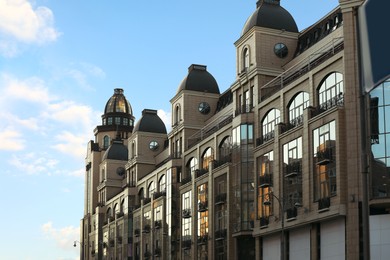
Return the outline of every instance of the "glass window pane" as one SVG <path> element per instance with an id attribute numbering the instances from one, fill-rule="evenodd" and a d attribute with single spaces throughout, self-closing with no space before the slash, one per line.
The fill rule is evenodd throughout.
<path id="1" fill-rule="evenodd" d="M 373 144 L 371 147 L 374 158 L 380 158 L 385 157 L 385 136 L 383 135 L 379 135 L 379 143 L 377 144 Z"/>
<path id="2" fill-rule="evenodd" d="M 386 119 L 385 118 L 384 107 L 378 107 L 378 119 L 379 129 L 379 133 L 385 133 L 385 128 L 384 124 Z"/>
<path id="3" fill-rule="evenodd" d="M 383 86 L 381 85 L 377 87 L 370 92 L 371 97 L 378 97 L 378 99 L 379 97 L 378 106 L 382 106 L 384 104 L 383 95 Z"/>
<path id="4" fill-rule="evenodd" d="M 385 106 L 384 109 L 384 113 L 383 117 L 379 117 L 381 122 L 383 119 L 385 126 L 384 132 L 386 133 L 390 133 L 390 106 Z"/>

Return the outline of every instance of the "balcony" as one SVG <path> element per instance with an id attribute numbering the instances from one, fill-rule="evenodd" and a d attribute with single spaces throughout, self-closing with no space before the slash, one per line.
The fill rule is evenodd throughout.
<path id="1" fill-rule="evenodd" d="M 264 217 L 260 217 L 259 222 L 260 220 L 260 227 L 264 227 L 268 226 L 269 222 L 269 217 L 267 216 L 262 216 Z"/>
<path id="2" fill-rule="evenodd" d="M 116 218 L 120 218 L 124 216 L 124 213 L 123 212 L 119 212 L 117 213 L 116 214 Z"/>
<path id="3" fill-rule="evenodd" d="M 144 253 L 144 257 L 145 259 L 149 259 L 149 258 L 151 255 L 150 251 L 146 250 Z"/>
<path id="4" fill-rule="evenodd" d="M 253 105 L 251 104 L 246 104 L 241 106 L 236 110 L 235 111 L 235 116 L 239 116 L 238 115 L 252 112 L 253 108 Z"/>
<path id="5" fill-rule="evenodd" d="M 166 191 L 159 191 L 161 192 L 157 192 L 153 193 L 153 199 L 155 200 L 163 196 L 166 196 Z"/>
<path id="6" fill-rule="evenodd" d="M 208 210 L 208 201 L 206 200 L 207 201 L 199 202 L 198 205 L 198 211 L 200 212 L 204 212 Z"/>
<path id="7" fill-rule="evenodd" d="M 161 248 L 158 247 L 154 249 L 154 256 L 156 257 L 160 257 L 161 255 Z"/>
<path id="8" fill-rule="evenodd" d="M 143 233 L 150 233 L 151 228 L 149 224 L 146 224 L 143 229 L 142 232 Z"/>
<path id="9" fill-rule="evenodd" d="M 290 208 L 286 209 L 287 220 L 291 220 L 296 218 L 297 216 L 297 208 L 295 207 Z"/>
<path id="10" fill-rule="evenodd" d="M 262 188 L 266 188 L 272 186 L 273 184 L 273 174 L 271 173 L 265 173 L 265 174 L 258 176 L 258 187 Z"/>
<path id="11" fill-rule="evenodd" d="M 325 165 L 330 163 L 333 159 L 332 150 L 334 149 L 330 148 L 325 148 L 325 149 L 318 151 L 316 155 L 316 164 L 319 165 Z"/>
<path id="12" fill-rule="evenodd" d="M 213 163 L 213 168 L 216 168 L 225 164 L 231 162 L 232 158 L 232 155 L 230 154 L 224 157 L 219 160 L 214 160 Z"/>
<path id="13" fill-rule="evenodd" d="M 139 237 L 140 233 L 140 229 L 138 228 L 134 230 L 134 233 L 135 237 Z"/>
<path id="14" fill-rule="evenodd" d="M 344 95 L 343 93 L 339 93 L 339 95 L 335 96 L 324 102 L 310 111 L 310 117 L 312 118 L 334 107 L 340 107 L 344 106 Z"/>
<path id="15" fill-rule="evenodd" d="M 192 181 L 192 178 L 190 174 L 189 176 L 188 176 L 184 178 L 182 178 L 181 183 L 183 185 L 184 185 Z"/>
<path id="16" fill-rule="evenodd" d="M 318 210 L 320 211 L 324 211 L 328 209 L 329 209 L 330 205 L 330 197 L 323 197 L 325 198 L 320 198 L 318 201 Z"/>
<path id="17" fill-rule="evenodd" d="M 215 199 L 215 205 L 224 204 L 226 202 L 227 194 L 225 193 L 221 193 L 217 195 Z"/>
<path id="18" fill-rule="evenodd" d="M 198 245 L 203 245 L 208 243 L 208 236 L 206 233 L 205 235 L 199 236 L 197 240 Z"/>
<path id="19" fill-rule="evenodd" d="M 184 239 L 186 240 L 182 240 L 182 248 L 183 250 L 187 250 L 191 249 L 192 241 L 189 239 Z"/>
<path id="20" fill-rule="evenodd" d="M 182 217 L 185 218 L 190 218 L 191 216 L 191 209 L 187 208 L 189 209 L 183 209 L 182 213 Z"/>
<path id="21" fill-rule="evenodd" d="M 205 169 L 199 169 L 195 170 L 195 174 L 196 178 L 200 177 L 208 173 L 209 169 L 208 171 L 208 168 L 203 168 Z"/>
<path id="22" fill-rule="evenodd" d="M 300 160 L 298 161 L 292 162 L 286 165 L 285 168 L 285 176 L 286 178 L 295 177 L 301 173 L 302 164 Z"/>
<path id="23" fill-rule="evenodd" d="M 160 229 L 162 225 L 162 221 L 160 220 L 156 220 L 154 223 L 155 230 L 156 229 Z"/>
<path id="24" fill-rule="evenodd" d="M 259 138 L 256 139 L 256 146 L 262 145 L 263 144 L 273 139 L 274 139 L 275 133 L 275 131 L 273 130 Z"/>
<path id="25" fill-rule="evenodd" d="M 227 234 L 227 229 L 221 229 L 216 231 L 215 232 L 215 240 L 222 240 L 226 238 Z"/>
<path id="26" fill-rule="evenodd" d="M 151 202 L 151 198 L 144 198 L 143 201 L 144 206 L 145 205 Z"/>

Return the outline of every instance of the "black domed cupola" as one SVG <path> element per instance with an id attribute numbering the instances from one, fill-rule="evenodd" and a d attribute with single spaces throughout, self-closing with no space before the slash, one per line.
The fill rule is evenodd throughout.
<path id="1" fill-rule="evenodd" d="M 144 109 L 142 112 L 142 116 L 141 118 L 136 124 L 134 128 L 133 133 L 138 132 L 136 131 L 154 133 L 167 134 L 167 131 L 165 125 L 161 119 L 157 114 L 157 110 L 148 109 Z"/>
<path id="2" fill-rule="evenodd" d="M 247 20 L 242 31 L 242 36 L 251 29 L 251 28 L 255 26 L 287 31 L 292 32 L 298 32 L 298 28 L 293 17 L 292 17 L 290 13 L 281 6 L 280 5 L 280 0 L 259 0 L 256 5 L 257 5 L 257 9 L 255 11 Z"/>
<path id="3" fill-rule="evenodd" d="M 123 93 L 123 89 L 119 88 L 116 88 L 112 97 L 108 100 L 106 104 L 104 113 L 102 116 L 102 122 L 103 126 L 114 126 L 114 128 L 118 126 L 129 127 L 133 128 L 134 122 L 134 118 L 131 106 L 126 98 Z"/>
<path id="4" fill-rule="evenodd" d="M 103 156 L 103 160 L 109 159 L 112 160 L 118 160 L 127 161 L 128 159 L 128 150 L 121 139 L 120 136 L 117 136 L 117 137 L 108 148 L 105 152 Z"/>
<path id="5" fill-rule="evenodd" d="M 192 64 L 188 69 L 188 74 L 181 83 L 177 92 L 178 94 L 182 90 L 187 90 L 203 92 L 211 93 L 220 94 L 219 88 L 217 83 L 214 77 L 207 71 L 207 67 L 203 65 Z"/>

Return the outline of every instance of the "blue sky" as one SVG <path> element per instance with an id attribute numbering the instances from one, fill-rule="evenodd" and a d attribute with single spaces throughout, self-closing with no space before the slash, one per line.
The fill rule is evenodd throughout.
<path id="1" fill-rule="evenodd" d="M 255 10 L 257 0 L 235 1 L 205 0 L 137 1 L 119 0 L 115 1 L 69 0 L 0 0 L 0 166 L 1 186 L 0 193 L 2 233 L 0 237 L 0 259 L 14 260 L 52 260 L 79 259 L 79 243 L 75 249 L 72 242 L 79 239 L 79 223 L 83 216 L 84 160 L 88 141 L 94 138 L 92 129 L 101 122 L 100 116 L 114 88 L 123 88 L 125 95 L 132 105 L 134 116 L 139 119 L 143 108 L 157 109 L 165 122 L 170 122 L 170 101 L 192 63 L 207 65 L 208 70 L 216 79 L 222 92 L 226 90 L 235 80 L 235 50 L 234 43 L 239 37 L 245 21 Z M 282 6 L 292 14 L 301 30 L 318 20 L 337 6 L 338 0 L 281 0 Z"/>

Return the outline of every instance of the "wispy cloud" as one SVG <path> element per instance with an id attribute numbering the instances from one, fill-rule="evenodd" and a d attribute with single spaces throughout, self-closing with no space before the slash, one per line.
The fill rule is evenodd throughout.
<path id="1" fill-rule="evenodd" d="M 85 156 L 86 152 L 86 143 L 87 137 L 84 135 L 75 135 L 75 134 L 68 131 L 64 131 L 55 137 L 58 143 L 51 147 L 65 154 L 71 155 L 75 157 L 76 158 L 82 158 Z"/>
<path id="2" fill-rule="evenodd" d="M 34 77 L 23 79 L 19 79 L 11 75 L 2 73 L 0 76 L 0 125 L 6 130 L 0 131 L 0 150 L 21 150 L 28 144 L 25 140 L 34 134 L 47 137 L 47 142 L 41 145 L 47 145 L 47 147 L 76 158 L 83 158 L 85 154 L 86 141 L 89 137 L 100 115 L 99 111 L 94 111 L 91 107 L 84 104 L 77 103 L 71 100 L 65 100 L 57 97 L 49 90 L 44 81 L 38 78 Z M 30 132 L 24 133 L 25 129 Z M 25 118 L 20 118 L 20 116 L 25 116 Z"/>
<path id="3" fill-rule="evenodd" d="M 45 223 L 41 226 L 41 230 L 43 233 L 47 238 L 55 241 L 57 246 L 62 249 L 67 250 L 68 250 L 72 249 L 71 245 L 75 242 L 74 241 L 79 239 L 80 235 L 80 231 L 79 227 L 69 226 L 60 228 L 54 227 L 52 222 L 50 221 L 46 223 Z"/>
<path id="4" fill-rule="evenodd" d="M 31 43 L 43 44 L 49 42 L 55 41 L 61 34 L 54 28 L 54 16 L 52 11 L 48 8 L 44 6 L 40 6 L 35 9 L 28 0 L 15 0 L 11 1 L 7 0 L 0 0 L 0 52 L 5 56 L 15 56 L 18 52 L 16 45 L 20 43 L 30 44 Z"/>
<path id="5" fill-rule="evenodd" d="M 71 68 L 66 69 L 65 72 L 65 76 L 67 76 L 71 78 L 81 87 L 88 90 L 93 90 L 93 87 L 88 83 L 89 78 L 98 78 L 100 79 L 105 78 L 106 74 L 105 73 L 101 68 L 96 65 L 90 63 L 84 62 L 81 62 L 77 63 L 73 63 L 71 64 Z"/>
<path id="6" fill-rule="evenodd" d="M 22 137 L 21 133 L 18 131 L 13 130 L 9 129 L 5 129 L 5 130 L 0 131 L 0 150 L 12 151 L 16 151 L 23 150 L 25 146 L 25 141 Z"/>
<path id="7" fill-rule="evenodd" d="M 58 160 L 51 158 L 48 154 L 42 153 L 44 154 L 38 154 L 34 152 L 19 155 L 13 154 L 8 164 L 12 165 L 21 172 L 31 175 L 44 174 L 51 175 L 57 172 L 56 165 L 58 164 Z"/>

